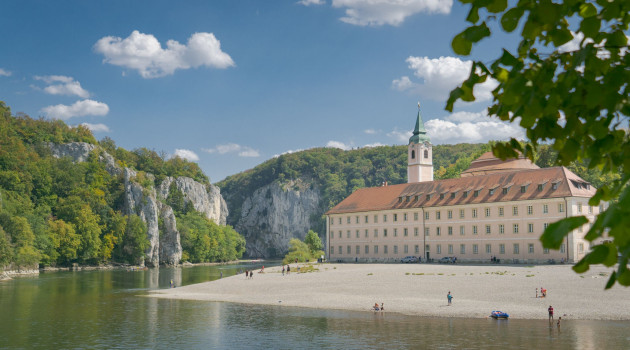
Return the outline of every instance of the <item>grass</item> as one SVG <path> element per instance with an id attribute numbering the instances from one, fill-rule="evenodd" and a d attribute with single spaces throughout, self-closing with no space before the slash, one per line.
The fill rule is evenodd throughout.
<path id="1" fill-rule="evenodd" d="M 299 273 L 306 273 L 315 272 L 319 271 L 319 269 L 312 265 L 307 265 L 305 266 L 301 266 L 299 270 Z"/>
<path id="2" fill-rule="evenodd" d="M 530 275 L 526 275 L 525 277 L 533 277 L 536 275 L 532 274 L 528 274 Z"/>

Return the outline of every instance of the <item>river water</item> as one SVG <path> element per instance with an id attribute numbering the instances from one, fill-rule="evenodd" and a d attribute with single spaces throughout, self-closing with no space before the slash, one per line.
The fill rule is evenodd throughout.
<path id="1" fill-rule="evenodd" d="M 317 349 L 584 349 L 630 349 L 630 322 L 565 320 L 560 330 L 543 320 L 503 320 L 412 317 L 387 313 L 353 312 L 272 306 L 258 306 L 200 301 L 170 300 L 141 297 L 150 290 L 169 287 L 171 279 L 178 286 L 202 282 L 233 275 L 242 269 L 261 268 L 259 264 L 253 264 L 152 269 L 141 271 L 110 270 L 104 271 L 52 272 L 0 282 L 0 349 Z"/>

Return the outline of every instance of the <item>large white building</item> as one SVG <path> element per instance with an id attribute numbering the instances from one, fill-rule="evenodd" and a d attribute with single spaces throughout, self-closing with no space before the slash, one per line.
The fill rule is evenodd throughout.
<path id="1" fill-rule="evenodd" d="M 588 199 L 597 191 L 590 184 L 564 167 L 540 168 L 525 158 L 502 161 L 488 152 L 472 162 L 470 167 L 459 178 L 433 181 L 432 146 L 418 111 L 415 129 L 408 146 L 408 183 L 361 189 L 356 191 L 327 212 L 327 255 L 331 261 L 396 261 L 411 255 L 428 259 L 439 259 L 443 257 L 456 257 L 460 261 L 489 261 L 493 256 L 501 261 L 537 263 L 551 260 L 574 262 L 582 258 L 589 249 L 589 242 L 584 240 L 589 224 L 570 233 L 558 252 L 544 249 L 539 239 L 547 225 L 565 217 L 583 215 L 593 222 L 596 215 L 606 208 L 588 206 Z"/>

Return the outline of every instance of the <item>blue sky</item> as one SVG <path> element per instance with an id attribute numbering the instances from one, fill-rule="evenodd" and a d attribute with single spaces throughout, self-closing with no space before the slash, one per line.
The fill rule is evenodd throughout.
<path id="1" fill-rule="evenodd" d="M 424 121 L 434 144 L 484 141 L 524 136 L 521 128 L 486 117 L 483 111 L 489 102 L 492 81 L 477 91 L 480 102 L 457 105 L 453 115 L 443 110 L 449 91 L 467 76 L 471 58 L 487 62 L 499 55 L 501 48 L 514 42 L 503 33 L 473 49 L 472 57 L 457 57 L 450 48 L 451 38 L 465 28 L 466 8 L 449 0 L 401 0 L 207 1 L 134 1 L 4 1 L 0 7 L 5 15 L 0 35 L 4 47 L 0 56 L 0 97 L 15 113 L 22 112 L 34 117 L 59 118 L 71 125 L 87 123 L 98 139 L 108 136 L 125 149 L 144 147 L 195 160 L 214 182 L 286 152 L 323 146 L 344 148 L 406 144 L 415 120 L 419 100 Z"/>

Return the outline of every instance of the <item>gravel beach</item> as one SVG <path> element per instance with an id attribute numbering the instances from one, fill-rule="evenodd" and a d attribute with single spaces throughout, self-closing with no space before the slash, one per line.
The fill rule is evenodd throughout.
<path id="1" fill-rule="evenodd" d="M 555 310 L 555 317 L 561 316 L 565 319 L 630 320 L 630 288 L 615 285 L 611 290 L 603 290 L 612 270 L 604 267 L 596 267 L 583 274 L 575 274 L 569 265 L 526 266 L 496 265 L 374 264 L 313 264 L 317 271 L 306 273 L 296 273 L 296 264 L 291 264 L 291 274 L 282 276 L 280 267 L 266 268 L 264 273 L 255 272 L 253 279 L 248 279 L 242 274 L 208 282 L 182 287 L 152 291 L 148 297 L 272 305 L 348 310 L 370 312 L 374 303 L 384 304 L 385 311 L 418 316 L 485 318 L 494 310 L 506 311 L 511 318 L 526 319 L 548 319 L 547 309 L 551 304 Z M 547 298 L 536 298 L 536 288 L 547 288 Z M 453 296 L 453 304 L 448 307 L 446 294 L 450 291 Z"/>

